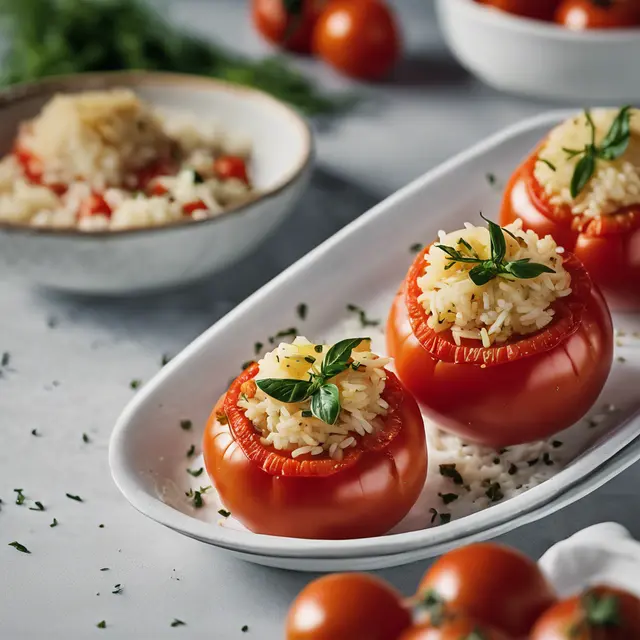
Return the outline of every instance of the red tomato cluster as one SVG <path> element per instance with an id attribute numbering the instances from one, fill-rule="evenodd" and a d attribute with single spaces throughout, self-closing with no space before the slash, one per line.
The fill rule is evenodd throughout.
<path id="1" fill-rule="evenodd" d="M 515 15 L 538 20 L 551 21 L 573 30 L 622 28 L 640 27 L 640 3 L 636 0 L 477 0 L 478 2 Z"/>
<path id="2" fill-rule="evenodd" d="M 397 61 L 400 53 L 400 33 L 393 13 L 384 0 L 253 0 L 252 7 L 253 22 L 258 30 L 269 42 L 292 51 L 306 53 L 312 52 L 327 63 L 348 76 L 368 80 L 378 79 L 388 74 Z"/>
<path id="3" fill-rule="evenodd" d="M 437 560 L 423 578 L 414 597 L 406 600 L 388 584 L 367 574 L 337 574 L 324 577 L 309 584 L 292 603 L 286 622 L 286 640 L 523 640 L 629 640 L 640 637 L 640 599 L 629 593 L 607 586 L 591 587 L 566 600 L 558 601 L 553 589 L 535 562 L 515 550 L 494 543 L 482 543 L 456 549 Z"/>

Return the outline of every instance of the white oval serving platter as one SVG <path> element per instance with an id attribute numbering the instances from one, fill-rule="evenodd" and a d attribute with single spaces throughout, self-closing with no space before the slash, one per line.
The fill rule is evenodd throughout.
<path id="1" fill-rule="evenodd" d="M 496 215 L 502 187 L 517 164 L 550 128 L 571 113 L 554 111 L 512 126 L 451 160 L 402 189 L 348 226 L 250 297 L 191 344 L 138 392 L 117 421 L 110 444 L 110 464 L 115 482 L 134 507 L 152 519 L 183 534 L 217 546 L 247 560 L 266 565 L 305 571 L 333 571 L 343 569 L 373 569 L 403 564 L 436 555 L 467 542 L 493 537 L 545 516 L 592 491 L 640 458 L 640 420 L 638 413 L 640 378 L 640 318 L 631 315 L 613 318 L 620 335 L 616 342 L 616 361 L 606 387 L 587 419 L 554 437 L 562 446 L 550 442 L 510 448 L 500 459 L 494 452 L 458 445 L 449 438 L 431 438 L 429 478 L 424 491 L 411 513 L 390 534 L 375 538 L 341 541 L 292 539 L 251 533 L 230 518 L 221 518 L 216 511 L 222 507 L 213 489 L 205 493 L 206 507 L 195 510 L 184 492 L 210 484 L 205 474 L 193 479 L 185 470 L 202 466 L 199 458 L 186 459 L 190 444 L 198 444 L 213 404 L 241 368 L 241 363 L 256 356 L 252 348 L 257 341 L 269 346 L 269 336 L 295 325 L 298 333 L 319 341 L 372 333 L 376 350 L 385 348 L 381 333 L 374 328 L 363 329 L 346 307 L 351 303 L 364 308 L 369 316 L 384 320 L 391 300 L 412 259 L 410 245 L 431 241 L 440 228 L 453 229 L 477 218 L 479 212 Z M 518 472 L 503 488 L 504 499 L 492 504 L 483 491 L 444 507 L 437 496 L 449 482 L 438 474 L 439 464 L 454 461 L 469 479 L 495 481 L 506 463 L 517 462 Z M 308 304 L 308 317 L 302 322 L 295 312 L 301 302 Z M 192 429 L 180 429 L 180 420 L 191 420 Z M 442 525 L 439 514 L 444 512 L 453 519 Z"/>

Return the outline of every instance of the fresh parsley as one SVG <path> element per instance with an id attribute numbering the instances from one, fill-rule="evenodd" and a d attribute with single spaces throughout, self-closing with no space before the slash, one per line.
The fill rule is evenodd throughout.
<path id="1" fill-rule="evenodd" d="M 66 497 L 72 500 L 79 502 L 83 502 L 83 499 L 78 495 L 74 495 L 69 493 L 65 493 Z"/>
<path id="2" fill-rule="evenodd" d="M 443 493 L 438 493 L 439 496 L 445 505 L 447 505 L 455 501 L 459 498 L 458 494 L 453 493 L 441 494 Z"/>
<path id="3" fill-rule="evenodd" d="M 40 511 L 45 511 L 45 508 L 42 502 L 38 501 L 36 501 L 34 502 L 35 506 L 33 507 L 29 507 L 29 510 Z"/>
<path id="4" fill-rule="evenodd" d="M 186 496 L 191 499 L 193 506 L 198 509 L 203 507 L 204 505 L 203 495 L 213 487 L 209 486 L 205 487 L 200 486 L 199 490 L 195 490 L 191 489 L 187 492 L 186 491 Z"/>
<path id="5" fill-rule="evenodd" d="M 441 476 L 451 479 L 453 483 L 460 486 L 464 485 L 464 481 L 460 473 L 457 471 L 455 462 L 450 464 L 439 464 L 439 471 Z"/>
<path id="6" fill-rule="evenodd" d="M 97 623 L 96 627 L 100 629 L 105 629 L 106 627 L 106 622 L 107 621 L 103 620 L 98 623 Z"/>
<path id="7" fill-rule="evenodd" d="M 528 257 L 513 261 L 505 260 L 507 246 L 504 234 L 509 232 L 480 214 L 483 219 L 488 223 L 491 245 L 491 257 L 483 261 L 470 245 L 461 238 L 458 242 L 458 248 L 440 244 L 435 245 L 446 254 L 449 261 L 445 269 L 449 269 L 458 263 L 475 265 L 469 270 L 469 278 L 479 287 L 498 277 L 512 280 L 517 279 L 529 279 L 534 278 L 544 273 L 554 273 L 554 270 L 546 265 L 538 263 L 532 263 Z"/>
<path id="8" fill-rule="evenodd" d="M 187 471 L 191 476 L 195 477 L 199 477 L 204 471 L 204 467 L 202 467 L 198 469 L 187 469 Z"/>
<path id="9" fill-rule="evenodd" d="M 218 514 L 225 518 L 227 518 L 231 516 L 231 512 L 225 509 L 222 509 L 222 508 L 218 510 Z"/>
<path id="10" fill-rule="evenodd" d="M 256 385 L 269 396 L 281 402 L 288 403 L 297 403 L 310 399 L 310 410 L 313 416 L 330 425 L 336 424 L 341 408 L 339 391 L 336 385 L 328 381 L 350 367 L 351 353 L 365 338 L 353 338 L 343 340 L 333 345 L 327 352 L 319 369 L 312 366 L 308 380 L 267 378 L 256 380 Z"/>
<path id="11" fill-rule="evenodd" d="M 13 547 L 18 551 L 22 553 L 28 554 L 32 553 L 30 551 L 27 547 L 16 541 L 12 541 L 14 542 L 8 543 L 8 546 L 12 546 Z"/>

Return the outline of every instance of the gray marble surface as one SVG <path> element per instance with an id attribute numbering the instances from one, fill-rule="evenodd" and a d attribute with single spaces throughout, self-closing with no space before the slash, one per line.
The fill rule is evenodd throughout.
<path id="1" fill-rule="evenodd" d="M 0 382 L 0 609 L 0 638 L 87 638 L 97 633 L 119 638 L 209 637 L 223 640 L 243 637 L 276 640 L 282 636 L 282 622 L 290 601 L 311 576 L 252 566 L 160 527 L 135 512 L 120 495 L 110 479 L 106 448 L 112 424 L 133 392 L 128 385 L 132 378 L 147 380 L 158 370 L 163 353 L 174 354 L 231 308 L 310 249 L 385 196 L 453 154 L 506 125 L 554 106 L 497 94 L 470 77 L 452 61 L 439 38 L 429 0 L 395 0 L 408 42 L 408 57 L 392 82 L 359 89 L 367 99 L 361 108 L 318 132 L 318 169 L 309 192 L 270 243 L 251 258 L 197 287 L 171 294 L 125 300 L 70 299 L 27 289 L 5 274 L 0 274 L 0 351 L 11 353 Z M 545 520 L 514 532 L 503 539 L 536 557 L 556 541 L 591 523 L 616 519 L 640 537 L 640 517 L 635 507 L 640 470 L 636 466 L 591 496 Z M 238 0 L 176 0 L 172 5 L 172 18 L 258 56 L 265 51 L 247 23 L 245 3 Z M 425 567 L 423 563 L 380 572 L 407 594 L 412 591 Z M 344 88 L 350 85 L 311 61 L 300 65 L 328 88 Z M 23 488 L 27 497 L 45 504 L 45 513 L 14 505 L 14 488 Z M 16 539 L 32 550 L 31 555 L 20 554 L 6 544 Z M 186 621 L 187 627 L 170 628 L 174 617 Z M 82 495 L 83 504 L 67 499 L 65 493 Z M 104 632 L 94 626 L 103 619 L 108 623 Z M 112 594 L 115 584 L 122 584 L 122 594 Z M 49 528 L 54 517 L 60 524 Z"/>

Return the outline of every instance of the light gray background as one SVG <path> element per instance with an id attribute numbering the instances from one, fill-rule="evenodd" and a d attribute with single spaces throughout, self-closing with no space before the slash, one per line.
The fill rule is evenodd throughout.
<path id="1" fill-rule="evenodd" d="M 1 638 L 76 638 L 103 637 L 156 639 L 182 637 L 279 639 L 287 605 L 311 576 L 249 565 L 160 527 L 132 510 L 111 482 L 107 462 L 107 446 L 112 424 L 133 392 L 128 387 L 132 377 L 147 380 L 157 371 L 162 353 L 174 354 L 232 307 L 304 253 L 385 196 L 457 152 L 506 125 L 554 106 L 500 95 L 466 75 L 449 57 L 439 36 L 429 0 L 396 0 L 410 52 L 393 82 L 362 90 L 367 104 L 318 133 L 319 167 L 309 192 L 271 242 L 250 259 L 198 287 L 175 294 L 124 301 L 71 300 L 30 291 L 0 274 L 0 351 L 11 352 L 11 367 L 0 380 L 0 623 Z M 640 521 L 635 500 L 640 471 L 636 466 L 587 499 L 543 521 L 512 533 L 503 540 L 537 557 L 553 543 L 587 525 L 613 519 L 640 535 Z M 266 51 L 248 25 L 246 3 L 240 0 L 174 0 L 172 18 L 253 55 Z M 407 594 L 413 591 L 426 565 L 421 564 L 380 572 Z M 343 88 L 349 84 L 311 62 L 302 66 L 328 87 Z M 15 506 L 13 488 L 24 488 L 26 495 L 47 505 L 44 514 Z M 24 556 L 6 544 L 19 539 L 33 554 Z M 65 498 L 66 492 L 82 495 L 83 505 Z M 185 620 L 187 627 L 170 628 L 173 618 Z M 116 583 L 123 584 L 123 594 L 111 594 Z M 102 618 L 108 622 L 105 631 L 94 628 Z M 55 529 L 48 528 L 53 516 L 61 523 Z M 91 437 L 89 445 L 82 442 L 83 431 Z M 41 437 L 29 434 L 36 427 Z"/>

